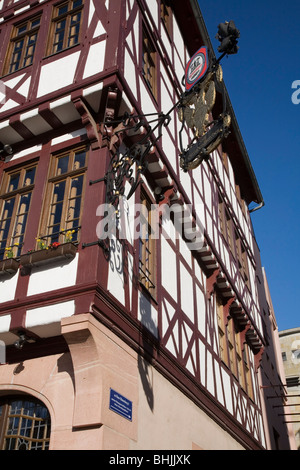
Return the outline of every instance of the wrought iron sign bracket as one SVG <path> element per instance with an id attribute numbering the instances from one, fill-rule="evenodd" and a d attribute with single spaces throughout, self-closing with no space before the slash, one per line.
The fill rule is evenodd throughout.
<path id="1" fill-rule="evenodd" d="M 99 239 L 99 240 L 93 242 L 87 243 L 82 243 L 82 247 L 83 249 L 89 247 L 97 245 L 101 247 L 104 250 L 105 254 L 109 255 L 110 251 L 110 248 L 108 244 L 103 240 Z"/>

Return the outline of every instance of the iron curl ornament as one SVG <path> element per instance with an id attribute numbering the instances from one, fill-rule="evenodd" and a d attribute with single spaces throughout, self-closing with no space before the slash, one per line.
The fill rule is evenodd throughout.
<path id="1" fill-rule="evenodd" d="M 106 203 L 114 206 L 117 213 L 120 197 L 124 196 L 129 200 L 135 192 L 141 181 L 141 177 L 147 169 L 148 165 L 147 157 L 162 135 L 162 128 L 168 125 L 171 119 L 170 114 L 173 109 L 167 114 L 160 113 L 147 115 L 130 114 L 126 113 L 118 120 L 107 122 L 109 126 L 116 125 L 115 129 L 112 134 L 110 148 L 112 155 L 106 175 L 103 179 L 106 184 Z M 150 117 L 156 117 L 147 123 L 146 118 L 150 116 Z M 157 136 L 153 137 L 156 130 Z M 152 127 L 153 122 L 156 124 Z"/>

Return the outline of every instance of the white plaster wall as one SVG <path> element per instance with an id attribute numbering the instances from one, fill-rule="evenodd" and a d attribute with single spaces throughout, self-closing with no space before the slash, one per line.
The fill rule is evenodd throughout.
<path id="1" fill-rule="evenodd" d="M 176 259 L 176 255 L 174 251 L 163 236 L 161 239 L 161 249 L 162 257 L 161 262 L 162 266 L 161 270 L 162 276 L 162 285 L 176 302 L 177 300 L 177 280 Z"/>
<path id="2" fill-rule="evenodd" d="M 11 316 L 10 314 L 0 315 L 0 333 L 5 333 L 9 331 L 9 329 L 11 321 Z"/>
<path id="3" fill-rule="evenodd" d="M 127 49 L 125 49 L 125 57 L 124 74 L 125 78 L 130 84 L 131 90 L 134 96 L 137 96 L 136 72 L 135 65 Z"/>
<path id="4" fill-rule="evenodd" d="M 157 0 L 152 0 L 147 2 L 147 5 L 150 11 L 150 13 L 152 17 L 155 24 L 158 24 L 159 20 L 158 15 L 158 10 L 159 12 Z"/>
<path id="5" fill-rule="evenodd" d="M 158 337 L 158 314 L 156 309 L 146 297 L 143 293 L 139 291 L 138 308 L 138 320 L 142 322 L 140 323 L 144 326 L 156 337 Z"/>
<path id="6" fill-rule="evenodd" d="M 102 41 L 90 46 L 86 63 L 83 76 L 84 79 L 103 71 L 106 46 L 106 41 Z"/>
<path id="7" fill-rule="evenodd" d="M 121 304 L 125 305 L 124 277 L 123 266 L 123 251 L 121 243 L 113 236 L 111 237 L 110 244 L 111 249 L 110 254 L 109 268 L 107 289 Z"/>
<path id="8" fill-rule="evenodd" d="M 66 56 L 49 63 L 42 66 L 37 95 L 38 98 L 52 92 L 56 91 L 73 83 L 74 76 L 78 62 L 80 52 L 76 52 Z"/>
<path id="9" fill-rule="evenodd" d="M 164 299 L 162 303 L 162 336 L 166 336 L 165 335 L 169 327 L 169 325 L 173 317 L 175 312 L 175 308 L 169 303 L 167 299 Z"/>
<path id="10" fill-rule="evenodd" d="M 196 292 L 197 312 L 197 321 L 198 321 L 197 325 L 198 329 L 203 336 L 204 337 L 205 337 L 206 327 L 206 300 L 204 294 L 198 285 L 197 287 L 196 285 Z"/>
<path id="11" fill-rule="evenodd" d="M 57 336 L 61 334 L 61 319 L 69 317 L 75 314 L 75 300 L 70 301 L 62 302 L 51 305 L 30 309 L 27 310 L 26 314 L 25 323 L 25 327 L 33 333 L 42 338 Z"/>
<path id="12" fill-rule="evenodd" d="M 193 281 L 191 275 L 181 261 L 180 266 L 180 275 L 181 297 L 181 307 L 184 312 L 191 321 L 195 324 L 194 312 L 193 285 Z"/>
<path id="13" fill-rule="evenodd" d="M 71 262 L 64 264 L 61 263 L 51 264 L 49 268 L 41 267 L 36 267 L 32 269 L 31 275 L 29 281 L 28 290 L 27 294 L 28 296 L 59 289 L 67 287 L 72 286 L 76 283 L 77 268 L 78 262 L 78 253 Z"/>
<path id="14" fill-rule="evenodd" d="M 7 276 L 4 280 L 0 278 L 0 303 L 9 301 L 14 300 L 18 278 L 18 274 L 15 275 L 9 278 Z"/>
<path id="15" fill-rule="evenodd" d="M 54 323 L 60 322 L 62 318 L 66 318 L 72 316 L 75 311 L 75 304 L 74 300 L 54 304 L 32 309 L 27 310 L 26 317 L 26 328 L 30 329 L 37 326 L 46 325 Z"/>

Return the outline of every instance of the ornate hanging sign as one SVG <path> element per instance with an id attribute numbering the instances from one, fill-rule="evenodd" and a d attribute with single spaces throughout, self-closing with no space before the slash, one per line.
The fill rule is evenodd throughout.
<path id="1" fill-rule="evenodd" d="M 178 113 L 179 119 L 182 123 L 182 128 L 181 133 L 185 125 L 193 131 L 194 138 L 186 150 L 181 147 L 180 164 L 181 168 L 185 171 L 191 170 L 197 167 L 214 150 L 228 134 L 231 120 L 229 113 L 227 111 L 225 90 L 222 84 L 223 75 L 221 65 L 217 61 L 213 63 L 197 81 L 197 85 L 183 96 L 178 106 Z M 215 117 L 213 115 L 213 110 L 216 100 L 216 93 L 218 89 L 222 97 L 223 105 L 222 113 Z"/>
<path id="2" fill-rule="evenodd" d="M 185 76 L 185 88 L 188 93 L 196 83 L 203 78 L 208 69 L 209 64 L 208 63 L 208 59 L 207 48 L 203 46 L 195 53 L 188 63 L 186 67 Z"/>

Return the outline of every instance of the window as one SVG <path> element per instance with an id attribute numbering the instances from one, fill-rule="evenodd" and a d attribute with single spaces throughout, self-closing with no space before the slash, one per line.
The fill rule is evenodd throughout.
<path id="1" fill-rule="evenodd" d="M 233 318 L 231 317 L 225 318 L 224 311 L 224 307 L 221 298 L 217 295 L 216 303 L 219 341 L 219 354 L 220 358 L 227 366 L 243 388 L 250 397 L 253 398 L 253 389 L 250 365 L 250 352 L 249 347 L 246 343 L 242 345 L 241 334 Z"/>
<path id="2" fill-rule="evenodd" d="M 0 402 L 0 450 L 48 450 L 49 448 L 51 422 L 49 413 L 46 407 L 40 402 L 30 397 L 28 399 L 23 397 L 19 398 L 13 397 L 14 398 L 2 399 Z"/>
<path id="3" fill-rule="evenodd" d="M 32 19 L 32 18 L 15 26 L 13 31 L 5 67 L 4 70 L 4 74 L 8 73 L 12 73 L 24 67 L 31 65 L 33 62 L 34 55 L 38 38 L 38 33 L 40 25 L 40 16 L 39 16 Z"/>
<path id="4" fill-rule="evenodd" d="M 171 9 L 169 0 L 161 0 L 161 18 L 164 25 L 170 37 L 172 37 L 172 11 Z"/>
<path id="5" fill-rule="evenodd" d="M 139 254 L 139 279 L 141 283 L 151 294 L 154 298 L 156 291 L 156 271 L 155 252 L 156 254 L 155 245 L 155 239 L 151 235 L 153 232 L 151 225 L 152 221 L 151 207 L 151 203 L 144 192 L 143 190 L 141 193 L 141 206 L 142 208 L 140 216 Z"/>
<path id="6" fill-rule="evenodd" d="M 241 336 L 238 332 L 235 336 L 236 359 L 237 367 L 237 378 L 239 382 L 244 390 L 246 389 L 245 374 L 244 368 L 243 365 L 243 353 L 241 341 Z"/>
<path id="7" fill-rule="evenodd" d="M 220 230 L 222 234 L 227 242 L 232 253 L 234 253 L 233 240 L 233 221 L 226 207 L 225 203 L 219 194 L 218 207 L 219 216 L 220 224 Z"/>
<path id="8" fill-rule="evenodd" d="M 247 253 L 241 240 L 236 231 L 235 233 L 236 250 L 237 256 L 237 261 L 239 270 L 242 277 L 246 285 L 249 287 L 249 271 L 248 266 Z"/>
<path id="9" fill-rule="evenodd" d="M 3 192 L 0 196 L 0 258 L 1 260 L 8 256 L 15 257 L 20 255 L 23 243 L 28 216 L 36 172 L 36 165 L 29 165 L 20 169 L 12 171 L 4 176 Z"/>
<path id="10" fill-rule="evenodd" d="M 241 192 L 240 186 L 237 183 L 236 185 L 236 196 L 241 208 L 244 215 L 245 217 L 246 215 L 246 204 L 244 200 L 243 199 Z"/>
<path id="11" fill-rule="evenodd" d="M 53 157 L 51 166 L 47 197 L 45 201 L 45 211 L 42 219 L 39 240 L 44 240 L 48 246 L 55 242 L 62 243 L 66 241 L 78 241 L 80 228 L 84 191 L 85 174 L 87 163 L 87 153 L 86 148 L 80 148 L 57 155 Z"/>
<path id="12" fill-rule="evenodd" d="M 229 367 L 232 372 L 237 379 L 238 379 L 237 362 L 236 349 L 235 349 L 237 342 L 238 336 L 235 330 L 235 327 L 234 322 L 232 318 L 230 318 L 227 325 L 227 337 L 228 341 L 229 361 Z"/>
<path id="13" fill-rule="evenodd" d="M 287 359 L 286 352 L 282 352 L 282 359 L 283 361 L 287 361 Z"/>
<path id="14" fill-rule="evenodd" d="M 56 53 L 75 45 L 79 43 L 82 17 L 83 0 L 68 0 L 61 3 L 54 7 L 50 32 L 48 50 L 48 54 Z"/>
<path id="15" fill-rule="evenodd" d="M 253 387 L 251 375 L 250 349 L 247 343 L 244 346 L 243 353 L 243 357 L 245 376 L 245 380 L 246 390 L 249 397 L 253 399 L 254 395 L 253 394 Z"/>
<path id="16" fill-rule="evenodd" d="M 142 53 L 143 54 L 142 61 L 142 74 L 148 87 L 152 93 L 155 99 L 157 96 L 157 53 L 153 44 L 145 28 L 143 28 Z"/>
<path id="17" fill-rule="evenodd" d="M 225 364 L 229 365 L 228 356 L 227 345 L 226 332 L 226 328 L 224 315 L 223 306 L 221 299 L 217 296 L 217 318 L 218 322 L 219 344 L 219 354 L 221 359 Z"/>

